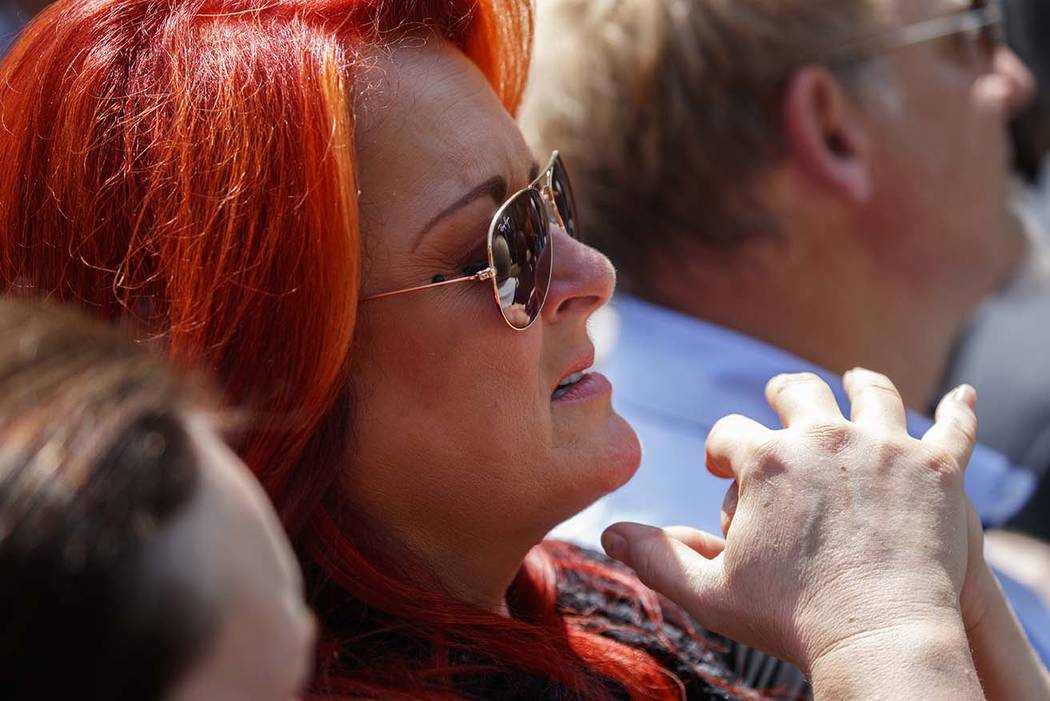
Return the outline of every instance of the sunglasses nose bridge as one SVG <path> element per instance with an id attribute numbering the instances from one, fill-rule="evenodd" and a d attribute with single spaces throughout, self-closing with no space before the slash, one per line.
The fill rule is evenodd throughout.
<path id="1" fill-rule="evenodd" d="M 553 188 L 548 183 L 538 188 L 546 210 L 546 214 L 549 222 L 567 232 L 568 228 L 561 212 L 558 207 Z"/>

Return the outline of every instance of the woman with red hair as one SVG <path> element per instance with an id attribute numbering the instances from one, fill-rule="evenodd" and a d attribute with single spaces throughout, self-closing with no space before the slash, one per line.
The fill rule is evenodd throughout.
<path id="1" fill-rule="evenodd" d="M 675 606 L 644 588 L 625 567 L 554 542 L 536 546 L 551 527 L 627 480 L 639 464 L 639 445 L 629 426 L 612 410 L 608 383 L 594 373 L 585 322 L 611 295 L 614 276 L 607 259 L 580 242 L 567 177 L 558 155 L 535 164 L 512 120 L 527 70 L 531 15 L 526 0 L 293 0 L 265 3 L 241 0 L 59 0 L 32 23 L 0 67 L 0 276 L 7 290 L 73 301 L 132 329 L 179 361 L 208 367 L 250 420 L 237 449 L 266 486 L 297 549 L 322 630 L 313 689 L 317 698 L 493 699 L 618 699 L 797 698 L 810 692 L 789 666 L 706 631 Z M 959 595 L 967 565 L 967 528 L 910 534 L 904 521 L 873 521 L 878 557 L 842 548 L 840 539 L 759 529 L 752 541 L 813 567 L 764 566 L 763 550 L 677 530 L 667 534 L 726 567 L 725 590 L 735 588 L 734 570 L 786 597 L 712 607 L 711 620 L 813 672 L 816 687 L 840 690 L 846 660 L 823 657 L 894 618 L 896 593 L 907 587 L 913 602 Z M 954 477 L 933 485 L 916 468 L 930 451 L 912 446 L 887 459 L 891 483 L 944 495 L 913 506 L 932 522 L 966 526 L 961 489 Z M 734 532 L 750 532 L 771 518 L 742 475 Z M 836 576 L 845 558 L 887 578 L 871 597 L 836 596 L 867 579 Z M 861 466 L 888 467 L 869 456 L 890 456 L 843 419 Z M 783 518 L 815 503 L 799 487 L 775 511 Z M 961 621 L 950 605 L 944 621 L 949 655 L 957 654 Z M 872 516 L 889 496 L 850 497 L 855 514 Z M 864 658 L 868 672 L 903 666 L 900 655 Z M 965 547 L 922 548 L 915 538 L 951 538 Z M 901 651 L 931 674 L 942 668 L 908 647 Z M 718 463 L 727 475 L 754 452 L 744 451 Z M 966 440 L 936 453 L 963 462 Z M 935 588 L 900 563 L 921 561 Z M 683 586 L 672 593 L 695 604 L 701 589 Z M 608 547 L 634 563 L 633 557 L 613 532 Z M 971 415 L 958 400 L 944 422 Z M 737 552 L 751 552 L 750 567 L 733 569 Z M 806 471 L 791 472 L 787 484 L 804 485 Z"/>

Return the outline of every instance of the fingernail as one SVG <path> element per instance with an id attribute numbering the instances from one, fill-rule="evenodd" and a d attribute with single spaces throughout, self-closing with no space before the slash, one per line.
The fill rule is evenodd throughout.
<path id="1" fill-rule="evenodd" d="M 601 538 L 602 544 L 607 554 L 615 559 L 621 560 L 626 552 L 627 546 L 626 540 L 620 535 L 613 531 L 606 531 Z"/>

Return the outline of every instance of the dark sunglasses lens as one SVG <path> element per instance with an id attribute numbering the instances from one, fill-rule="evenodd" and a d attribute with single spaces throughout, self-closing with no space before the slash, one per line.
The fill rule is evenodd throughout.
<path id="1" fill-rule="evenodd" d="M 509 201 L 498 215 L 493 231 L 492 248 L 492 265 L 496 272 L 495 283 L 501 309 L 504 316 L 511 325 L 519 329 L 527 328 L 538 315 L 548 290 L 552 269 L 552 259 L 549 245 L 549 231 L 539 192 L 527 189 Z"/>
<path id="2" fill-rule="evenodd" d="M 551 187 L 558 212 L 565 225 L 568 234 L 573 238 L 579 240 L 578 218 L 571 186 L 568 175 L 560 158 L 556 158 L 552 168 Z"/>

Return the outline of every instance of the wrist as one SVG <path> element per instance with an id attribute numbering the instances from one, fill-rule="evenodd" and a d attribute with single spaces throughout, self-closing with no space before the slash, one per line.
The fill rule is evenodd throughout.
<path id="1" fill-rule="evenodd" d="M 821 607 L 805 611 L 805 616 L 799 619 L 797 647 L 788 654 L 803 670 L 836 649 L 857 647 L 862 650 L 867 640 L 877 646 L 884 638 L 892 639 L 893 631 L 946 631 L 961 627 L 960 592 L 945 572 L 917 567 L 908 576 L 884 577 L 878 579 L 855 577 L 850 587 L 826 596 L 820 601 Z"/>
<path id="2" fill-rule="evenodd" d="M 995 601 L 1002 596 L 998 582 L 987 563 L 982 560 L 978 567 L 977 573 L 967 585 L 960 598 L 960 610 L 967 635 L 971 638 L 980 632 Z"/>
<path id="3" fill-rule="evenodd" d="M 905 622 L 858 634 L 837 643 L 822 652 L 809 666 L 809 675 L 817 699 L 880 698 L 919 698 L 964 701 L 984 698 L 970 652 L 965 629 L 960 616 L 944 613 L 916 622 Z"/>

